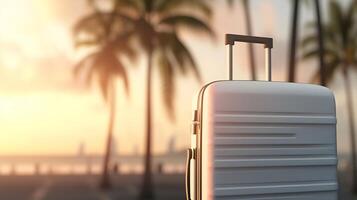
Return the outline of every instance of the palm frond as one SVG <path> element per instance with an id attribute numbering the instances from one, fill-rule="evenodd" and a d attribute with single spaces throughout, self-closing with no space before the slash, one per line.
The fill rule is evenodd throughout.
<path id="1" fill-rule="evenodd" d="M 108 87 L 110 84 L 110 77 L 106 76 L 108 75 L 102 74 L 104 75 L 98 76 L 98 81 L 100 89 L 100 90 L 105 101 L 108 102 L 109 98 L 109 87 Z"/>
<path id="2" fill-rule="evenodd" d="M 331 83 L 336 71 L 341 63 L 336 59 L 335 59 L 331 61 L 326 63 L 325 68 L 325 76 L 326 82 L 327 84 Z M 310 80 L 310 83 L 317 84 L 319 82 L 320 78 L 320 72 L 318 71 L 316 71 L 313 75 Z"/>
<path id="3" fill-rule="evenodd" d="M 173 48 L 173 52 L 175 56 L 176 60 L 180 60 L 184 61 L 183 66 L 185 66 L 189 67 L 190 70 L 192 70 L 196 78 L 200 83 L 202 80 L 198 67 L 195 60 L 194 60 L 193 56 L 190 51 L 186 46 L 180 39 L 177 35 L 176 35 L 174 39 L 175 40 Z"/>
<path id="4" fill-rule="evenodd" d="M 311 0 L 300 0 L 298 0 L 303 2 L 301 3 L 303 3 L 308 7 L 312 6 L 312 4 L 313 4 Z"/>
<path id="5" fill-rule="evenodd" d="M 129 95 L 129 85 L 128 76 L 125 68 L 123 64 L 117 55 L 116 56 L 117 52 L 109 45 L 103 47 L 98 51 L 92 53 L 88 55 L 84 58 L 75 66 L 74 70 L 74 74 L 78 74 L 83 71 L 86 66 L 87 68 L 85 74 L 87 85 L 93 80 L 94 76 L 98 82 L 102 95 L 105 101 L 108 101 L 108 89 L 110 82 L 115 80 L 115 78 L 120 78 L 123 82 L 126 93 Z"/>
<path id="6" fill-rule="evenodd" d="M 318 56 L 319 54 L 319 49 L 311 49 L 313 50 L 308 50 L 304 52 L 303 51 L 302 58 L 302 59 L 307 60 Z"/>
<path id="7" fill-rule="evenodd" d="M 181 73 L 185 75 L 188 71 L 192 71 L 196 79 L 200 82 L 202 81 L 197 64 L 192 54 L 188 48 L 178 36 L 176 33 L 160 33 L 159 37 L 161 48 L 168 52 L 168 54 L 169 58 L 171 54 L 172 61 L 174 66 L 179 69 Z"/>
<path id="8" fill-rule="evenodd" d="M 133 10 L 137 12 L 142 12 L 144 8 L 143 1 L 141 0 L 115 0 L 119 7 L 119 9 L 126 8 L 124 9 L 129 9 Z"/>
<path id="9" fill-rule="evenodd" d="M 113 79 L 116 77 L 118 77 L 122 79 L 124 84 L 125 90 L 128 94 L 129 90 L 129 87 L 127 74 L 125 68 L 123 64 L 119 59 L 114 50 L 113 48 L 107 47 L 109 49 L 104 49 L 101 53 L 101 55 L 94 64 L 97 65 L 99 72 L 100 75 L 104 77 L 108 76 L 107 80 L 108 79 Z"/>
<path id="10" fill-rule="evenodd" d="M 96 30 L 101 29 L 105 26 L 102 23 L 100 18 L 105 17 L 101 15 L 108 15 L 104 13 L 102 13 L 93 12 L 83 17 L 77 22 L 75 24 L 73 27 L 73 30 L 74 34 L 78 34 L 79 32 L 84 30 L 89 31 L 94 29 Z"/>
<path id="11" fill-rule="evenodd" d="M 153 10 L 154 5 L 155 1 L 156 0 L 142 0 L 142 1 L 144 4 L 144 8 L 146 13 L 151 13 Z"/>
<path id="12" fill-rule="evenodd" d="M 168 112 L 170 119 L 174 120 L 175 116 L 174 111 L 175 81 L 174 70 L 172 64 L 169 59 L 169 58 L 165 52 L 166 51 L 160 51 L 163 52 L 159 54 L 158 63 L 159 70 L 160 76 L 162 83 L 162 92 L 163 96 L 164 104 Z"/>
<path id="13" fill-rule="evenodd" d="M 88 69 L 85 73 L 84 78 L 84 83 L 88 86 L 90 86 L 92 82 L 93 82 L 96 75 L 96 69 L 94 65 L 89 65 Z"/>
<path id="14" fill-rule="evenodd" d="M 335 1 L 330 1 L 329 8 L 329 28 L 335 32 L 342 33 L 344 29 L 343 26 L 344 23 L 343 20 L 344 17 L 343 16 L 342 8 L 341 8 L 340 4 Z"/>
<path id="15" fill-rule="evenodd" d="M 189 8 L 197 13 L 201 13 L 202 14 L 206 17 L 211 17 L 212 15 L 212 10 L 209 5 L 207 1 L 203 0 L 159 0 L 155 1 L 158 2 L 155 8 L 156 12 L 161 14 L 162 15 L 169 15 L 183 8 L 185 9 Z"/>
<path id="16" fill-rule="evenodd" d="M 308 50 L 305 49 L 302 55 L 302 59 L 303 59 L 307 60 L 318 56 L 319 54 L 319 49 L 315 47 L 315 48 Z M 324 51 L 324 55 L 326 58 L 327 60 L 330 56 L 330 58 L 338 58 L 339 56 L 339 52 L 334 49 L 326 48 Z"/>
<path id="17" fill-rule="evenodd" d="M 353 46 L 356 46 L 357 42 L 357 37 L 356 39 L 357 31 L 357 25 L 356 27 L 357 21 L 357 1 L 352 1 L 350 6 L 348 8 L 345 19 L 347 21 L 345 26 L 346 28 L 347 34 L 346 39 L 348 41 L 350 41 L 349 44 L 354 43 L 355 45 Z"/>
<path id="18" fill-rule="evenodd" d="M 91 61 L 92 63 L 93 61 L 96 57 L 98 53 L 97 52 L 94 52 L 90 53 L 80 60 L 73 68 L 73 74 L 76 78 L 88 65 L 90 65 Z"/>
<path id="19" fill-rule="evenodd" d="M 312 45 L 316 45 L 316 40 L 317 42 L 318 36 L 315 34 L 311 34 L 306 36 L 302 39 L 302 40 L 300 44 L 300 45 L 302 48 L 306 48 Z"/>
<path id="20" fill-rule="evenodd" d="M 84 39 L 76 37 L 75 39 L 74 37 L 74 42 L 75 48 L 86 47 L 94 47 L 98 46 L 101 42 L 99 38 L 86 38 Z"/>
<path id="21" fill-rule="evenodd" d="M 115 39 L 113 40 L 112 45 L 116 52 L 118 52 L 122 55 L 127 56 L 132 62 L 136 62 L 138 57 L 138 53 L 134 48 L 134 44 L 133 46 L 132 39 L 134 38 L 135 34 L 135 30 L 131 30 L 117 35 Z"/>
<path id="22" fill-rule="evenodd" d="M 325 46 L 324 57 L 326 63 L 325 78 L 329 81 L 331 80 L 334 72 L 336 71 L 335 68 L 341 67 L 344 63 L 349 63 L 349 67 L 357 65 L 357 25 L 355 12 L 357 5 L 357 1 L 352 1 L 346 11 L 343 10 L 341 5 L 336 1 L 330 1 L 329 8 L 329 18 L 323 26 L 324 42 Z M 309 59 L 318 56 L 317 41 L 317 37 L 313 35 L 306 35 L 301 43 L 304 49 L 303 59 Z"/>
<path id="23" fill-rule="evenodd" d="M 134 22 L 135 28 L 135 32 L 134 34 L 140 45 L 142 47 L 147 51 L 154 48 L 157 38 L 156 33 L 157 33 L 154 26 L 147 21 L 144 17 L 141 17 Z"/>
<path id="24" fill-rule="evenodd" d="M 315 30 L 317 25 L 317 22 L 315 21 L 309 21 L 308 23 L 307 21 L 305 25 L 304 25 L 306 29 L 310 30 L 311 29 Z"/>
<path id="25" fill-rule="evenodd" d="M 322 27 L 322 31 L 324 36 L 324 40 L 325 46 L 330 46 L 334 48 L 336 48 L 337 47 L 339 42 L 335 36 L 336 33 L 326 27 Z M 318 45 L 317 43 L 318 39 L 318 35 L 314 32 L 312 33 L 307 35 L 303 37 L 302 41 L 301 41 L 300 45 L 303 49 L 308 48 L 311 46 Z M 315 28 L 316 30 L 316 27 Z"/>
<path id="26" fill-rule="evenodd" d="M 118 76 L 123 82 L 126 94 L 129 95 L 130 93 L 129 86 L 129 82 L 127 73 L 125 68 L 122 62 L 114 55 L 115 56 L 113 60 L 113 66 L 114 66 L 113 70 L 114 74 Z"/>
<path id="27" fill-rule="evenodd" d="M 215 34 L 211 27 L 203 21 L 198 18 L 192 16 L 184 15 L 173 15 L 175 16 L 170 16 L 165 18 L 160 21 L 160 24 L 168 26 L 174 28 L 172 29 L 176 29 L 179 26 L 186 27 L 190 29 L 190 30 L 194 30 L 196 31 L 205 33 L 214 38 L 215 36 Z"/>
<path id="28" fill-rule="evenodd" d="M 106 31 L 110 31 L 114 27 L 116 32 L 126 30 L 130 28 L 127 26 L 133 24 L 133 19 L 129 16 L 127 14 L 111 11 L 113 12 L 103 12 L 99 13 L 97 12 L 93 12 L 81 18 L 73 27 L 73 36 L 80 35 L 81 33 L 85 33 L 91 35 L 96 35 L 96 37 L 102 36 L 103 38 Z"/>
<path id="29" fill-rule="evenodd" d="M 235 1 L 236 0 L 226 0 L 228 4 L 229 7 L 233 6 Z"/>

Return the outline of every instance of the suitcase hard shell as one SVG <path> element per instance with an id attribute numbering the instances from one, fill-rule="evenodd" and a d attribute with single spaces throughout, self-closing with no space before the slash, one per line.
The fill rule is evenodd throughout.
<path id="1" fill-rule="evenodd" d="M 256 81 L 217 81 L 208 84 L 201 89 L 198 101 L 197 110 L 194 115 L 192 146 L 188 151 L 186 186 L 187 194 L 187 199 L 206 200 L 306 200 L 337 200 L 337 178 L 336 167 L 337 163 L 336 142 L 336 120 L 335 103 L 333 93 L 327 88 L 315 85 L 280 82 Z M 256 38 L 240 37 L 233 37 L 234 41 L 254 42 Z M 270 60 L 267 65 L 267 69 L 270 69 Z M 266 55 L 269 61 L 270 51 Z M 268 72 L 267 79 L 271 77 Z M 232 71 L 230 66 L 230 75 Z"/>

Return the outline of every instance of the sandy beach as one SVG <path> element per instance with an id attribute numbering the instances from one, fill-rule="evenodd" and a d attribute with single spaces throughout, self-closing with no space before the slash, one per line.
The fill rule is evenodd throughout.
<path id="1" fill-rule="evenodd" d="M 5 200 L 120 200 L 118 199 L 126 200 L 137 199 L 140 188 L 141 177 L 138 175 L 117 175 L 112 178 L 113 182 L 113 186 L 111 190 L 103 191 L 99 190 L 97 186 L 99 177 L 96 175 L 40 175 L 19 176 L 8 175 L 0 177 L 0 199 Z M 184 193 L 184 176 L 181 174 L 177 174 L 173 175 L 155 175 L 155 182 L 156 196 L 158 200 L 181 200 L 185 198 Z"/>

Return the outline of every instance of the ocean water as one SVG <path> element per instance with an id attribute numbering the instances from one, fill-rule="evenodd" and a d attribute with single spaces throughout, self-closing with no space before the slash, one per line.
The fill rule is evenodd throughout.
<path id="1" fill-rule="evenodd" d="M 59 163 L 51 164 L 46 163 L 44 164 L 36 164 L 19 163 L 15 164 L 4 164 L 0 165 L 0 175 L 24 175 L 47 174 L 61 174 L 65 175 L 72 174 L 99 174 L 102 170 L 102 164 L 93 164 L 89 165 L 85 164 L 68 164 L 64 163 L 64 164 Z M 118 173 L 123 174 L 141 174 L 144 170 L 142 165 L 127 165 L 123 164 L 118 167 Z M 167 174 L 184 173 L 185 169 L 185 165 L 178 165 L 169 164 L 162 166 L 161 172 Z"/>

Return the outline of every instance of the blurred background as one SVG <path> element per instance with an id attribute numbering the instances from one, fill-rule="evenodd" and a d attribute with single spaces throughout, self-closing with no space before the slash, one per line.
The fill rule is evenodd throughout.
<path id="1" fill-rule="evenodd" d="M 336 95 L 338 124 L 337 128 L 339 163 L 340 199 L 357 199 L 357 175 L 355 137 L 356 90 L 357 50 L 357 1 L 349 0 L 78 0 L 0 0 L 0 199 L 15 200 L 30 200 L 151 199 L 184 199 L 185 150 L 190 144 L 190 124 L 194 97 L 203 85 L 212 81 L 228 78 L 224 40 L 225 33 L 274 37 L 273 62 L 273 80 L 327 85 Z M 237 45 L 235 52 L 235 79 L 248 80 L 259 80 L 264 78 L 264 52 L 261 46 Z"/>

